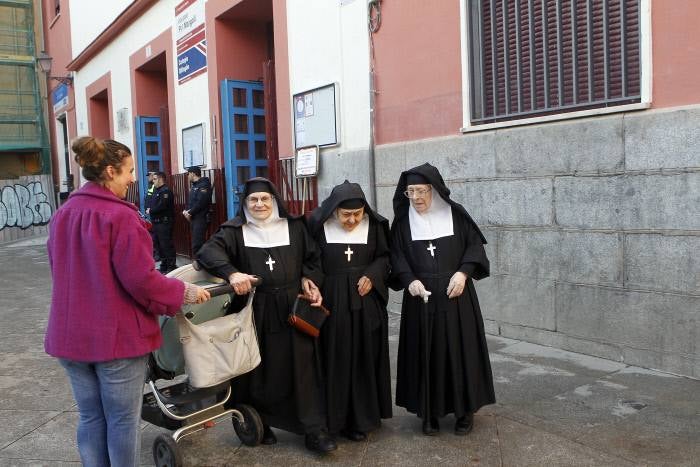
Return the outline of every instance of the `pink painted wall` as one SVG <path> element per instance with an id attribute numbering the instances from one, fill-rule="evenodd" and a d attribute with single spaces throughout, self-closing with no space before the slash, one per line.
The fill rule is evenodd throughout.
<path id="1" fill-rule="evenodd" d="M 131 100 L 135 101 L 134 112 L 135 115 L 149 116 L 159 116 L 161 106 L 168 106 L 168 100 L 167 77 L 164 69 L 162 72 L 156 71 L 145 71 L 135 70 L 134 75 L 134 85 L 133 93 L 135 97 Z"/>
<path id="2" fill-rule="evenodd" d="M 286 8 L 286 0 L 273 0 L 273 24 L 275 44 L 275 58 L 277 120 L 278 140 L 279 158 L 290 157 L 294 155 L 292 140 L 291 115 L 291 96 L 289 74 L 289 65 Z"/>
<path id="3" fill-rule="evenodd" d="M 224 79 L 249 80 L 258 80 L 262 78 L 263 72 L 262 64 L 267 58 L 267 40 L 265 24 L 238 20 L 220 20 L 215 22 L 217 42 L 227 46 L 217 48 L 216 59 L 218 64 L 217 77 L 219 82 Z"/>
<path id="4" fill-rule="evenodd" d="M 108 72 L 86 87 L 86 91 L 89 135 L 103 139 L 113 139 L 112 101 L 111 86 L 111 72 Z"/>
<path id="5" fill-rule="evenodd" d="M 700 2 L 696 0 L 652 0 L 652 54 L 653 72 L 652 105 L 656 108 L 686 105 L 700 103 Z"/>
<path id="6" fill-rule="evenodd" d="M 262 2 L 256 5 L 259 0 L 209 0 L 205 5 L 206 26 L 208 57 L 208 83 L 210 112 L 216 116 L 217 134 L 216 156 L 212 162 L 215 167 L 224 167 L 223 141 L 220 95 L 220 82 L 224 79 L 249 80 L 259 80 L 262 76 L 262 64 L 267 58 L 267 40 L 265 24 L 265 13 L 258 11 Z M 246 12 L 250 13 L 251 19 L 243 19 L 249 16 Z"/>
<path id="7" fill-rule="evenodd" d="M 171 28 L 167 28 L 142 47 L 135 50 L 129 58 L 130 74 L 132 93 L 132 123 L 136 116 L 160 116 L 160 106 L 167 106 L 168 110 L 167 144 L 163 144 L 165 172 L 171 174 L 171 167 L 177 167 L 178 148 L 177 150 L 176 113 L 176 104 L 174 86 L 175 81 L 173 59 L 172 32 Z M 134 132 L 133 150 L 136 155 L 138 147 L 135 140 L 137 132 Z M 147 49 L 150 49 L 150 56 L 146 54 Z M 170 157 L 165 153 L 169 151 Z"/>
<path id="8" fill-rule="evenodd" d="M 66 76 L 68 72 L 66 66 L 72 61 L 70 26 L 70 2 L 62 0 L 60 13 L 55 15 L 55 0 L 42 0 L 42 7 L 44 38 L 44 51 L 53 58 L 51 76 Z M 53 111 L 53 102 L 51 102 L 51 92 L 61 83 L 51 79 L 48 83 L 48 93 L 49 99 L 47 124 L 51 141 L 50 148 L 52 161 L 54 182 L 57 186 L 59 182 L 59 164 L 63 164 L 62 146 L 58 144 L 55 126 L 56 115 Z M 68 86 L 69 96 L 69 103 L 67 107 L 59 110 L 59 114 L 66 113 L 66 121 L 69 143 L 77 136 L 77 125 L 75 109 L 75 95 L 73 86 Z M 80 166 L 71 158 L 70 164 L 72 173 L 79 174 Z"/>
<path id="9" fill-rule="evenodd" d="M 462 123 L 462 109 L 460 31 L 460 2 L 456 0 L 445 1 L 404 0 L 382 2 L 382 22 L 380 30 L 374 35 L 377 85 L 376 112 L 376 140 L 377 144 L 454 134 L 458 134 Z"/>

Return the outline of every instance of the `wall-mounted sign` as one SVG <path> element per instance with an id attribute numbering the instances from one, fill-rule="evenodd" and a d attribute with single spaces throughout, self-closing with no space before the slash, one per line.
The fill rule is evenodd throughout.
<path id="1" fill-rule="evenodd" d="M 178 74 L 178 83 L 182 84 L 200 74 L 205 72 L 207 68 L 207 56 L 205 22 L 205 11 L 204 0 L 184 0 L 175 7 L 175 25 L 174 23 L 176 42 Z"/>
<path id="2" fill-rule="evenodd" d="M 204 128 L 203 123 L 182 129 L 183 167 L 187 168 L 195 166 L 204 166 Z"/>
<path id="3" fill-rule="evenodd" d="M 61 84 L 52 91 L 52 97 L 53 109 L 54 113 L 56 113 L 68 105 L 68 100 L 69 98 L 67 85 Z"/>
<path id="4" fill-rule="evenodd" d="M 295 174 L 296 178 L 303 178 L 317 176 L 319 169 L 319 146 L 310 146 L 303 148 L 299 148 L 296 153 L 295 160 Z"/>
<path id="5" fill-rule="evenodd" d="M 318 146 L 331 146 L 339 143 L 337 128 L 337 107 L 336 102 L 337 84 L 331 84 L 293 95 L 295 148 L 299 149 L 313 145 Z"/>

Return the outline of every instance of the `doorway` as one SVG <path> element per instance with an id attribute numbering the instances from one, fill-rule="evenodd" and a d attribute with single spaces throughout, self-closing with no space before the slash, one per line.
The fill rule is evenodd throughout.
<path id="1" fill-rule="evenodd" d="M 230 219 L 235 216 L 239 208 L 239 194 L 245 181 L 254 177 L 269 177 L 266 141 L 265 102 L 263 84 L 257 81 L 223 80 L 221 84 L 222 128 L 224 140 L 224 159 L 227 176 L 227 213 Z"/>
<path id="2" fill-rule="evenodd" d="M 135 121 L 136 133 L 136 140 L 138 147 L 138 179 L 144 181 L 139 186 L 139 202 L 141 211 L 145 211 L 145 195 L 148 188 L 146 180 L 149 172 L 156 172 L 164 170 L 162 141 L 161 124 L 161 118 L 149 116 L 137 116 Z"/>

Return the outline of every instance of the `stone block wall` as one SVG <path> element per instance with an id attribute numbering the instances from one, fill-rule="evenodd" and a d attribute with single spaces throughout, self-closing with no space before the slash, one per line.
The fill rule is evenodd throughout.
<path id="1" fill-rule="evenodd" d="M 464 204 L 485 232 L 492 269 L 491 277 L 476 283 L 488 332 L 693 377 L 700 378 L 700 107 L 657 111 L 646 111 L 471 133 L 460 136 L 382 145 L 376 149 L 377 204 L 380 212 L 391 219 L 391 200 L 400 171 L 427 161 L 438 167 L 458 201 Z M 366 162 L 355 159 L 347 172 L 366 186 L 367 179 L 359 168 Z M 393 309 L 397 310 L 401 295 L 393 294 Z"/>

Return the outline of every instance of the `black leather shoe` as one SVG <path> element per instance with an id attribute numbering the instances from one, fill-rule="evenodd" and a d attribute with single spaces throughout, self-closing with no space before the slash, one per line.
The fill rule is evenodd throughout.
<path id="1" fill-rule="evenodd" d="M 423 420 L 423 433 L 428 436 L 432 436 L 436 435 L 439 431 L 439 423 L 436 418 L 432 418 L 429 420 Z"/>
<path id="2" fill-rule="evenodd" d="M 366 433 L 360 431 L 352 430 L 341 430 L 341 435 L 348 439 L 352 441 L 357 441 L 355 442 L 363 441 L 367 439 L 367 437 Z"/>
<path id="3" fill-rule="evenodd" d="M 323 453 L 327 453 L 336 450 L 337 446 L 335 440 L 325 432 L 317 432 L 319 433 L 307 434 L 305 438 L 305 442 L 306 448 L 312 451 Z"/>
<path id="4" fill-rule="evenodd" d="M 272 445 L 277 443 L 277 439 L 275 434 L 274 433 L 268 425 L 264 425 L 264 430 L 263 437 L 261 443 L 261 444 L 266 445 Z"/>
<path id="5" fill-rule="evenodd" d="M 473 428 L 474 418 L 472 413 L 468 414 L 458 418 L 455 423 L 454 434 L 460 436 L 464 436 L 471 432 Z"/>

